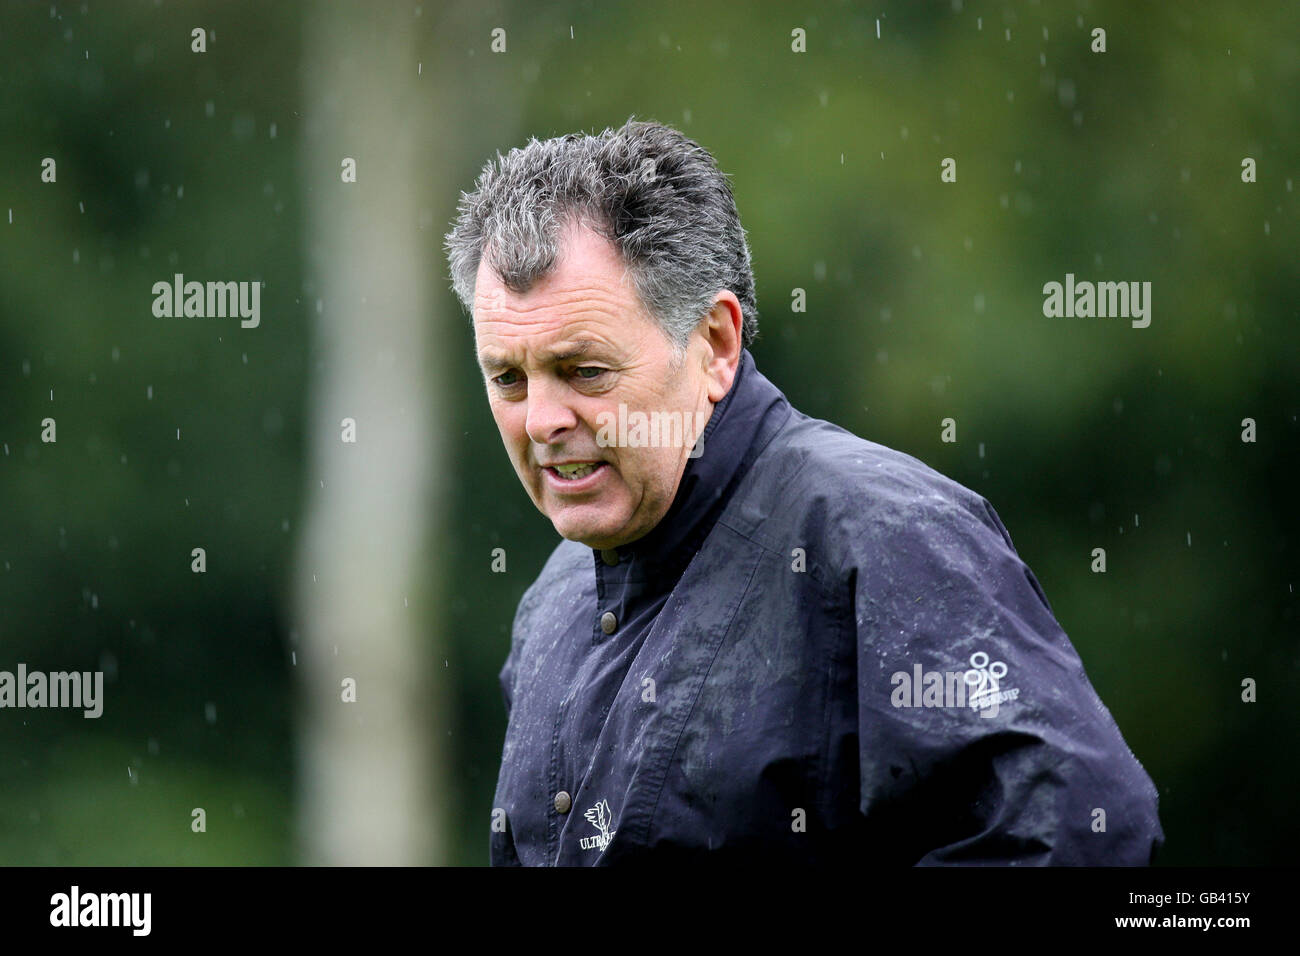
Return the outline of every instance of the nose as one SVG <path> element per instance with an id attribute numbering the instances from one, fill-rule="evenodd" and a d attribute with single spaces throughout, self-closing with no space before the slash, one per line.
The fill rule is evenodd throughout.
<path id="1" fill-rule="evenodd" d="M 563 385 L 538 376 L 529 381 L 527 399 L 528 407 L 526 421 L 526 432 L 534 443 L 545 445 L 552 444 L 561 439 L 565 432 L 575 429 L 579 419 L 567 402 Z"/>

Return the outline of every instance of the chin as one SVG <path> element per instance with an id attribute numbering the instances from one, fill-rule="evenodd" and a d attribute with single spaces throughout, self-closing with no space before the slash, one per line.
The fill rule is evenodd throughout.
<path id="1" fill-rule="evenodd" d="M 552 522 L 556 530 L 563 538 L 597 549 L 608 546 L 603 543 L 611 540 L 611 535 L 603 529 L 594 529 L 585 525 L 569 525 Z"/>
<path id="2" fill-rule="evenodd" d="M 543 512 L 561 537 L 597 549 L 614 546 L 608 542 L 622 543 L 620 536 L 625 533 L 631 515 L 608 501 L 592 501 L 565 505 L 548 500 L 547 504 L 552 506 L 550 512 Z"/>
<path id="3" fill-rule="evenodd" d="M 622 543 L 617 536 L 622 527 L 609 527 L 605 523 L 595 524 L 584 521 L 566 521 L 562 520 L 552 520 L 553 527 L 561 537 L 598 550 L 616 545 L 610 542 Z"/>

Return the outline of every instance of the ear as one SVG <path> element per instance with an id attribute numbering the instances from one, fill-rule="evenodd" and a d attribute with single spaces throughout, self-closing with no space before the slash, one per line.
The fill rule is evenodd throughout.
<path id="1" fill-rule="evenodd" d="M 702 358 L 707 384 L 709 401 L 715 403 L 720 402 L 730 390 L 737 370 L 742 350 L 742 336 L 743 312 L 735 294 L 725 289 L 718 293 L 713 307 L 709 314 L 702 319 L 697 331 L 703 342 Z"/>

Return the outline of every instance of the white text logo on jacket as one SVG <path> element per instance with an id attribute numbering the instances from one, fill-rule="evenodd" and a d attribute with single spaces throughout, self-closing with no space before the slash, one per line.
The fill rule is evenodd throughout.
<path id="1" fill-rule="evenodd" d="M 598 835 L 580 838 L 579 843 L 581 848 L 585 850 L 594 849 L 604 850 L 616 832 L 610 829 L 612 818 L 610 808 L 607 800 L 601 800 L 593 807 L 585 812 L 584 817 L 599 831 Z"/>
<path id="2" fill-rule="evenodd" d="M 1015 700 L 1019 694 L 1019 689 L 1000 690 L 1000 681 L 1007 676 L 1008 667 L 1003 661 L 995 661 L 991 663 L 988 653 L 980 651 L 971 656 L 970 661 L 972 668 L 964 673 L 964 683 L 973 688 L 969 695 L 969 706 L 974 709 L 978 709 L 996 714 L 998 706 L 1002 703 Z"/>

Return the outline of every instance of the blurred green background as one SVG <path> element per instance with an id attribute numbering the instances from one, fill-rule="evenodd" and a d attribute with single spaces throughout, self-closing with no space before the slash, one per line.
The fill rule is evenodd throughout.
<path id="1" fill-rule="evenodd" d="M 106 709 L 97 721 L 72 710 L 0 710 L 0 864 L 280 864 L 377 860 L 347 849 L 347 837 L 405 813 L 422 842 L 376 861 L 484 865 L 505 716 L 497 678 L 516 602 L 559 538 L 532 507 L 505 458 L 472 358 L 472 330 L 449 289 L 441 240 L 460 192 L 495 151 L 636 117 L 675 125 L 710 150 L 731 178 L 752 247 L 760 313 L 757 365 L 801 410 L 915 456 L 989 499 L 1040 581 L 1094 684 L 1159 789 L 1167 864 L 1290 864 L 1299 848 L 1296 441 L 1300 438 L 1300 268 L 1294 179 L 1300 178 L 1300 8 L 1032 2 L 726 3 L 6 3 L 0 16 L 0 669 L 104 670 Z M 387 311 L 321 295 L 345 265 L 390 293 L 409 273 L 379 274 L 364 259 L 379 234 L 417 262 L 420 335 L 394 350 L 428 383 L 420 411 L 386 448 L 406 448 L 429 463 L 425 509 L 400 516 L 423 530 L 401 633 L 416 635 L 398 700 L 425 700 L 436 713 L 404 737 L 353 721 L 379 761 L 419 749 L 428 803 L 414 808 L 377 786 L 335 803 L 305 771 L 324 756 L 303 746 L 318 714 L 360 707 L 389 693 L 374 680 L 354 706 L 338 702 L 338 675 L 304 677 L 304 665 L 328 655 L 306 625 L 315 592 L 294 591 L 306 530 L 339 421 L 315 416 L 330 388 L 360 388 L 385 376 L 363 333 Z M 154 317 L 153 283 L 186 279 L 263 281 L 260 327 L 241 330 L 237 319 Z M 1152 324 L 1042 316 L 1043 283 L 1077 279 L 1152 282 Z M 384 482 L 399 474 L 382 447 L 355 446 L 380 509 Z M 301 808 L 316 799 L 342 840 L 331 849 Z M 340 155 L 358 158 L 358 183 L 341 182 Z M 940 160 L 957 159 L 957 182 L 940 182 Z M 1107 573 L 1091 573 L 1092 548 L 1107 549 Z M 207 572 L 191 572 L 191 548 L 207 549 Z M 940 420 L 955 418 L 957 443 L 940 441 Z M 1258 702 L 1241 702 L 1241 680 L 1258 681 Z M 57 419 L 57 443 L 41 442 L 42 419 Z M 207 833 L 191 832 L 191 808 L 204 807 Z M 492 548 L 505 547 L 507 573 L 492 573 Z M 807 312 L 791 311 L 792 289 L 807 291 Z M 42 159 L 57 162 L 56 182 L 41 182 Z M 191 30 L 207 30 L 206 52 L 193 52 Z M 1105 53 L 1093 53 L 1091 30 L 1106 29 Z M 1257 441 L 1241 441 L 1243 418 L 1257 422 Z M 1257 162 L 1257 182 L 1243 183 L 1243 158 Z"/>

